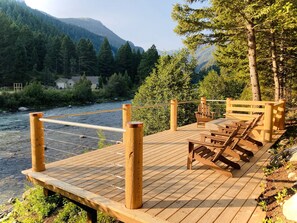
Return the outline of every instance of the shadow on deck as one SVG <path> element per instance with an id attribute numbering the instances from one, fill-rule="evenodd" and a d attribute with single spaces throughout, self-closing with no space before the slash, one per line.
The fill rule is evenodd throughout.
<path id="1" fill-rule="evenodd" d="M 187 170 L 186 166 L 188 149 L 187 138 L 194 138 L 203 132 L 207 132 L 207 129 L 201 127 L 197 128 L 196 123 L 179 128 L 177 132 L 167 131 L 144 137 L 143 204 L 142 208 L 135 210 L 125 209 L 125 181 L 124 177 L 125 171 L 124 146 L 119 144 L 59 161 L 47 164 L 44 172 L 23 171 L 29 180 L 48 189 L 94 209 L 101 210 L 118 219 L 125 222 L 204 222 L 261 222 L 264 215 L 257 207 L 256 199 L 262 191 L 259 186 L 264 178 L 262 168 L 267 162 L 270 155 L 266 152 L 285 131 L 280 131 L 275 134 L 271 143 L 266 143 L 259 151 L 255 152 L 249 163 L 239 162 L 241 169 L 232 171 L 234 178 L 229 178 L 218 173 L 209 168 L 198 163 L 193 164 L 193 170 Z"/>

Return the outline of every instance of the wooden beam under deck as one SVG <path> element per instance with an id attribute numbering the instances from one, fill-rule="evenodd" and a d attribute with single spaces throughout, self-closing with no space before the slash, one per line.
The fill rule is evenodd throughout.
<path id="1" fill-rule="evenodd" d="M 63 160 L 47 164 L 45 171 L 36 173 L 31 170 L 22 171 L 29 180 L 36 184 L 62 195 L 91 208 L 102 211 L 124 222 L 223 222 L 261 222 L 264 213 L 257 208 L 255 199 L 261 193 L 259 185 L 264 178 L 262 168 L 267 162 L 269 158 L 267 151 L 284 132 L 278 132 L 274 137 L 272 143 L 266 143 L 261 150 L 257 151 L 249 163 L 238 161 L 241 166 L 241 170 L 233 171 L 233 179 L 219 174 L 208 168 L 198 163 L 194 163 L 193 170 L 186 170 L 187 152 L 187 138 L 197 138 L 201 132 L 208 132 L 203 127 L 197 128 L 196 124 L 180 127 L 177 132 L 167 131 L 144 137 L 143 207 L 134 211 L 126 208 L 124 197 L 124 173 L 124 146 L 120 144 L 90 152 Z"/>

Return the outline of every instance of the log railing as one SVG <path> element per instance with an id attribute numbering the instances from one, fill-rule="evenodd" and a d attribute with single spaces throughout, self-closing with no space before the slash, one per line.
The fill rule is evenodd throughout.
<path id="1" fill-rule="evenodd" d="M 142 183 L 143 161 L 143 123 L 139 122 L 132 122 L 132 108 L 131 104 L 124 104 L 122 107 L 122 128 L 116 128 L 64 121 L 53 119 L 53 117 L 49 118 L 43 118 L 43 113 L 30 113 L 30 120 L 31 143 L 32 157 L 32 171 L 39 172 L 46 170 L 44 148 L 45 150 L 44 135 L 44 130 L 43 123 L 46 122 L 56 124 L 110 131 L 123 133 L 123 144 L 125 148 L 125 161 L 126 165 L 125 172 L 125 185 L 126 207 L 130 209 L 140 208 L 142 205 Z M 237 118 L 243 120 L 249 120 L 259 113 L 264 113 L 264 117 L 263 126 L 259 128 L 261 132 L 262 140 L 270 142 L 272 138 L 273 130 L 280 129 L 284 129 L 285 113 L 285 99 L 278 102 L 256 101 L 239 101 L 228 98 L 226 101 L 226 118 Z M 144 106 L 147 108 L 165 106 L 170 106 L 170 131 L 177 131 L 177 124 L 178 104 L 195 103 L 199 103 L 200 101 L 179 102 L 172 99 L 170 103 L 161 104 L 149 106 Z M 201 102 L 205 103 L 205 97 L 201 98 Z M 98 111 L 99 112 L 91 112 L 90 114 L 102 113 Z M 79 114 L 72 114 L 76 116 Z M 57 118 L 62 116 L 56 116 Z"/>
<path id="2" fill-rule="evenodd" d="M 255 117 L 260 113 L 264 113 L 262 126 L 256 128 L 256 130 L 260 131 L 260 136 L 262 141 L 271 142 L 274 129 L 275 130 L 283 130 L 285 127 L 285 100 L 280 100 L 279 102 L 267 101 L 248 101 L 232 100 L 231 98 L 227 98 L 226 103 L 226 118 L 234 118 L 242 120 L 249 120 Z"/>
<path id="3" fill-rule="evenodd" d="M 30 130 L 31 138 L 32 172 L 41 172 L 46 170 L 45 159 L 45 144 L 43 123 L 49 123 L 70 126 L 116 132 L 120 132 L 125 134 L 126 141 L 124 145 L 125 147 L 125 160 L 126 165 L 125 172 L 125 177 L 126 181 L 125 186 L 126 208 L 133 209 L 140 208 L 142 205 L 142 194 L 143 150 L 143 124 L 140 122 L 131 122 L 128 114 L 125 114 L 126 118 L 125 119 L 126 124 L 125 129 L 79 123 L 57 120 L 49 118 L 43 118 L 43 113 L 30 113 Z M 129 113 L 129 105 L 123 109 L 123 113 Z"/>

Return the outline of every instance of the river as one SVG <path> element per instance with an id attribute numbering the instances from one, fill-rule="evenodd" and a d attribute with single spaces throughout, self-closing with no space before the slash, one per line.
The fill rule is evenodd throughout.
<path id="1" fill-rule="evenodd" d="M 29 134 L 29 113 L 33 111 L 25 111 L 27 112 L 5 113 L 0 113 L 0 204 L 5 203 L 10 197 L 20 197 L 24 190 L 26 182 L 24 177 L 20 172 L 31 167 L 30 139 Z M 84 152 L 91 149 L 96 149 L 98 146 L 98 140 L 95 139 L 104 135 L 104 139 L 109 140 L 108 143 L 113 143 L 121 140 L 121 134 L 107 132 L 99 133 L 94 130 L 89 130 L 59 125 L 45 124 L 45 138 L 48 149 L 46 152 L 46 162 L 50 162 Z M 124 101 L 122 102 L 116 102 L 96 104 L 85 106 L 62 107 L 50 109 L 43 111 L 45 117 L 69 114 L 73 114 L 103 110 L 110 110 L 123 107 L 121 105 L 131 101 Z M 79 116 L 62 118 L 62 120 L 98 125 L 114 127 L 121 127 L 122 119 L 120 110 L 116 112 L 104 113 L 93 115 Z M 62 147 L 65 152 L 60 152 Z"/>

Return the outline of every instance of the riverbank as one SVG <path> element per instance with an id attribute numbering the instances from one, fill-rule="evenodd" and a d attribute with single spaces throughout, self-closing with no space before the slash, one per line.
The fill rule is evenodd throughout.
<path id="1" fill-rule="evenodd" d="M 20 107 L 27 108 L 31 110 L 45 110 L 50 108 L 66 106 L 79 106 L 88 105 L 96 103 L 103 103 L 117 101 L 123 101 L 128 100 L 134 96 L 128 92 L 124 95 L 110 94 L 107 89 L 103 89 L 91 90 L 91 87 L 81 86 L 77 86 L 71 89 L 63 89 L 47 88 L 43 86 L 39 83 L 33 82 L 28 85 L 21 91 L 10 93 L 5 92 L 2 94 L 0 94 L 0 112 L 16 112 Z"/>

